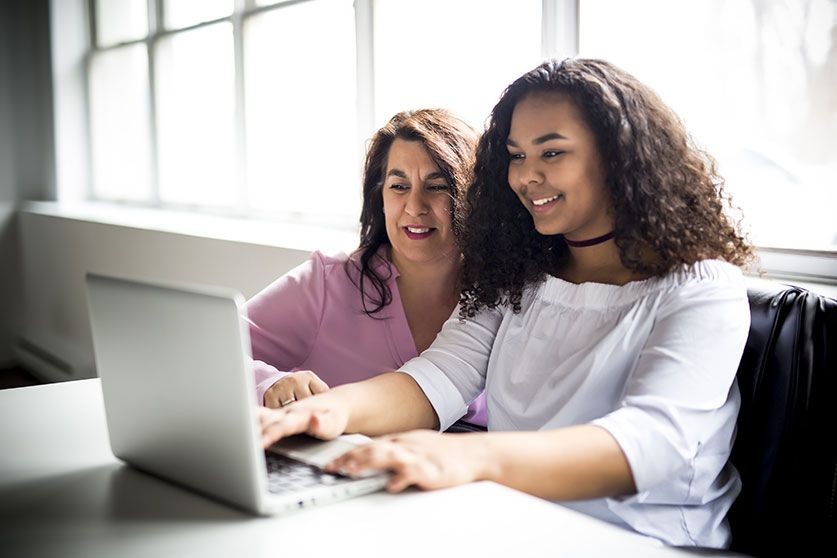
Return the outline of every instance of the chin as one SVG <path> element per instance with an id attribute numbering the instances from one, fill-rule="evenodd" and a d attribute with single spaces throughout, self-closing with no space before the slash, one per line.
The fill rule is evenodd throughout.
<path id="1" fill-rule="evenodd" d="M 540 235 L 547 236 L 552 236 L 565 233 L 565 231 L 560 227 L 554 226 L 550 226 L 545 224 L 541 225 L 536 224 L 535 229 Z"/>

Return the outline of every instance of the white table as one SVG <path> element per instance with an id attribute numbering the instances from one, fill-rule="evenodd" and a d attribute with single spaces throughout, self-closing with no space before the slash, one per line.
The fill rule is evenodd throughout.
<path id="1" fill-rule="evenodd" d="M 257 519 L 126 466 L 110 453 L 99 380 L 95 379 L 0 391 L 0 556 L 124 557 L 141 556 L 421 556 L 425 558 L 455 556 L 604 556 L 689 556 L 685 551 L 661 547 L 644 538 L 567 509 L 487 481 L 438 492 L 411 492 L 399 495 L 379 493 L 282 517 Z"/>

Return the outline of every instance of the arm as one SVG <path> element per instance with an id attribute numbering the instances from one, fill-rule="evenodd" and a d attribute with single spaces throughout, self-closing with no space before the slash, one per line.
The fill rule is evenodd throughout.
<path id="1" fill-rule="evenodd" d="M 573 500 L 625 495 L 635 492 L 630 467 L 618 444 L 605 430 L 591 425 L 580 425 L 549 431 L 464 434 L 439 434 L 427 431 L 418 431 L 382 437 L 376 444 L 364 446 L 339 458 L 329 465 L 329 470 L 341 470 L 354 474 L 369 468 L 389 468 L 396 473 L 387 488 L 394 493 L 414 484 L 423 489 L 437 489 L 480 480 L 490 480 L 549 500 Z"/>
<path id="2" fill-rule="evenodd" d="M 324 308 L 325 288 L 325 267 L 321 255 L 315 252 L 310 259 L 276 280 L 246 303 L 253 358 L 253 369 L 256 383 L 257 401 L 261 404 L 275 403 L 279 396 L 265 398 L 266 393 L 277 381 L 289 375 L 289 371 L 301 365 L 309 355 L 315 342 Z M 328 387 L 321 382 L 314 388 L 321 392 Z"/>
<path id="3" fill-rule="evenodd" d="M 355 473 L 367 468 L 390 468 L 397 473 L 388 488 L 396 492 L 411 484 L 424 488 L 437 488 L 483 479 L 493 480 L 539 496 L 557 499 L 586 499 L 617 496 L 647 491 L 679 475 L 693 475 L 698 449 L 728 454 L 735 417 L 735 399 L 728 405 L 729 392 L 747 335 L 749 314 L 743 283 L 730 286 L 708 284 L 687 286 L 662 303 L 651 333 L 640 354 L 621 404 L 615 411 L 588 424 L 541 432 L 438 435 L 419 431 L 383 438 L 379 443 L 356 450 L 336 460 L 333 467 Z M 684 501 L 686 493 L 664 496 Z"/>
<path id="4" fill-rule="evenodd" d="M 344 433 L 362 432 L 368 436 L 419 428 L 437 428 L 438 420 L 430 403 L 417 383 L 408 375 L 397 372 L 383 374 L 362 382 L 346 384 L 280 409 L 260 409 L 263 447 L 267 447 L 280 439 L 294 434 L 305 433 L 323 439 L 332 439 Z"/>

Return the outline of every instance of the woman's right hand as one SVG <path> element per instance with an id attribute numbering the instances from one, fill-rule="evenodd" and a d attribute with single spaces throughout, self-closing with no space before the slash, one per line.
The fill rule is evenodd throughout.
<path id="1" fill-rule="evenodd" d="M 257 407 L 257 414 L 261 426 L 262 442 L 264 449 L 281 439 L 292 435 L 304 433 L 314 437 L 326 440 L 334 439 L 344 433 L 348 424 L 349 412 L 333 398 L 327 394 L 323 396 L 312 397 L 283 408 L 275 409 L 269 409 L 265 407 Z"/>
<path id="2" fill-rule="evenodd" d="M 329 390 L 329 386 L 312 371 L 305 370 L 287 374 L 272 385 L 264 394 L 264 406 L 275 409 L 286 406 L 292 403 Z"/>

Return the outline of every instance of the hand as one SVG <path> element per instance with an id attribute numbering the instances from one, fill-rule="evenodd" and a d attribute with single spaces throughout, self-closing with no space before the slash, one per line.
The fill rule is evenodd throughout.
<path id="1" fill-rule="evenodd" d="M 264 403 L 267 408 L 280 408 L 293 402 L 307 398 L 313 395 L 327 391 L 330 387 L 312 371 L 297 371 L 289 374 L 283 377 L 273 384 L 264 394 Z"/>
<path id="2" fill-rule="evenodd" d="M 484 436 L 480 434 L 442 434 L 427 430 L 416 430 L 410 432 L 380 437 L 374 442 L 348 452 L 327 465 L 326 470 L 332 472 L 340 471 L 352 475 L 360 473 L 368 469 L 387 469 L 395 473 L 386 488 L 391 492 L 399 492 L 412 485 L 428 490 L 459 485 L 482 479 L 484 475 L 482 469 L 486 460 L 487 448 L 483 442 Z"/>
<path id="3" fill-rule="evenodd" d="M 266 448 L 281 439 L 296 434 L 305 433 L 321 439 L 334 439 L 345 432 L 348 422 L 348 411 L 333 401 L 329 401 L 328 395 L 309 398 L 284 408 L 274 409 L 269 409 L 265 407 L 257 407 L 257 414 L 261 428 L 263 448 Z"/>

